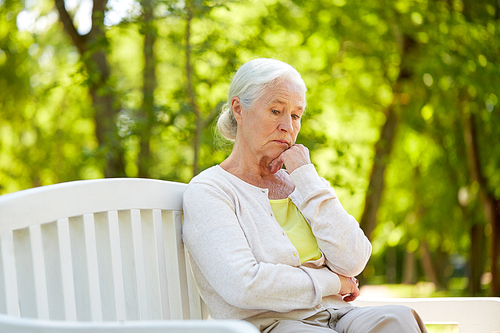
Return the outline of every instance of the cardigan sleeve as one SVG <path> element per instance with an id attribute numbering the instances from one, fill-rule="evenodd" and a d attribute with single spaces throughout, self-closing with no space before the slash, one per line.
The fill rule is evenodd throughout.
<path id="1" fill-rule="evenodd" d="M 313 165 L 307 164 L 293 171 L 290 176 L 303 199 L 299 209 L 310 223 L 312 231 L 316 238 L 320 249 L 326 259 L 326 265 L 336 273 L 346 276 L 355 276 L 361 273 L 370 258 L 372 247 L 370 242 L 354 217 L 348 214 L 341 204 L 333 189 L 327 181 L 319 177 Z"/>
<path id="2" fill-rule="evenodd" d="M 212 289 L 217 293 L 228 303 L 235 307 L 249 309 L 261 309 L 282 312 L 303 308 L 311 308 L 320 303 L 323 297 L 338 294 L 340 289 L 340 281 L 337 275 L 325 267 L 316 269 L 304 267 L 296 267 L 284 264 L 275 264 L 263 262 L 257 262 L 236 216 L 234 204 L 228 194 L 214 186 L 203 183 L 191 183 L 185 191 L 183 205 L 184 212 L 183 239 L 191 257 Z"/>

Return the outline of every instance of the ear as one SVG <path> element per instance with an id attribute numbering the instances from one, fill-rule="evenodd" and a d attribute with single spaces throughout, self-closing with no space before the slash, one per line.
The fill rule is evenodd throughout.
<path id="1" fill-rule="evenodd" d="M 241 123 L 243 107 L 242 106 L 239 97 L 236 97 L 236 96 L 232 98 L 231 103 L 232 111 L 235 118 L 239 125 L 240 121 Z"/>

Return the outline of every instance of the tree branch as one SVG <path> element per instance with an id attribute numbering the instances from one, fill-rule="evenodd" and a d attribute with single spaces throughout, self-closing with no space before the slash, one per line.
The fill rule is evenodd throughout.
<path id="1" fill-rule="evenodd" d="M 220 109 L 224 103 L 225 102 L 219 102 L 210 112 L 210 113 L 205 119 L 203 122 L 203 126 L 204 128 L 207 126 L 216 118 L 220 111 Z"/>
<path id="2" fill-rule="evenodd" d="M 92 17 L 92 27 L 90 32 L 88 33 L 93 34 L 101 34 L 103 30 L 102 28 L 104 24 L 104 13 L 106 12 L 107 0 L 93 0 Z"/>
<path id="3" fill-rule="evenodd" d="M 74 44 L 78 49 L 81 55 L 85 53 L 87 49 L 86 41 L 86 37 L 79 34 L 77 30 L 74 25 L 73 21 L 65 7 L 64 0 L 55 0 L 55 4 L 57 9 L 59 13 L 60 20 L 63 24 L 64 28 L 69 35 L 72 40 Z"/>

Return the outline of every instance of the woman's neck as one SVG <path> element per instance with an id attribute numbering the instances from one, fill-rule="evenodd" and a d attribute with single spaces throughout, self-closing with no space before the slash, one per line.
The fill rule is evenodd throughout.
<path id="1" fill-rule="evenodd" d="M 288 197 L 293 191 L 295 187 L 288 176 L 285 172 L 278 172 L 273 174 L 265 167 L 265 163 L 258 163 L 257 159 L 253 160 L 239 156 L 233 148 L 233 151 L 229 157 L 219 165 L 221 168 L 239 178 L 245 182 L 260 188 L 267 188 L 269 192 L 269 199 L 283 199 Z"/>
<path id="2" fill-rule="evenodd" d="M 269 166 L 272 160 L 268 158 L 259 157 L 251 153 L 245 153 L 235 145 L 229 157 L 219 165 L 226 171 L 254 185 L 263 181 L 268 181 L 276 178 L 274 176 L 270 171 Z"/>

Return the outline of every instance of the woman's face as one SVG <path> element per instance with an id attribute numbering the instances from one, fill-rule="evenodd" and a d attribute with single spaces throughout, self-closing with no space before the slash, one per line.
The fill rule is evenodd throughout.
<path id="1" fill-rule="evenodd" d="M 300 85 L 292 81 L 285 81 L 272 88 L 267 89 L 254 103 L 249 110 L 243 109 L 237 97 L 233 98 L 232 104 L 236 120 L 238 121 L 237 140 L 242 145 L 261 162 L 269 163 L 283 152 L 294 144 L 301 127 L 301 120 L 306 104 L 304 90 Z"/>

